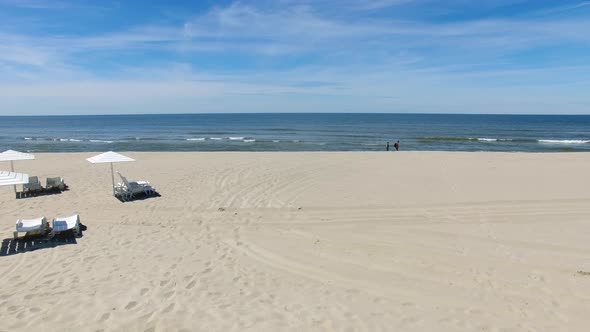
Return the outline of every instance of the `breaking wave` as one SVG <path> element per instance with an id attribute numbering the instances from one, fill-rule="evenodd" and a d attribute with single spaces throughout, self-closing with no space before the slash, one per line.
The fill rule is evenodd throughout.
<path id="1" fill-rule="evenodd" d="M 590 140 L 557 140 L 546 139 L 542 140 L 537 140 L 541 143 L 560 144 L 583 144 L 590 143 Z"/>

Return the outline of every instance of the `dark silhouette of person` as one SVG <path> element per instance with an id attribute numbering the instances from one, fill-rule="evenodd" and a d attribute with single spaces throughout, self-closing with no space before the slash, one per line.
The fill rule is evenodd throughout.
<path id="1" fill-rule="evenodd" d="M 394 145 L 395 150 L 398 151 L 399 151 L 399 147 L 400 145 L 398 140 Z"/>
<path id="2" fill-rule="evenodd" d="M 390 149 L 390 144 L 391 143 L 387 142 L 386 147 L 386 151 L 389 151 Z"/>

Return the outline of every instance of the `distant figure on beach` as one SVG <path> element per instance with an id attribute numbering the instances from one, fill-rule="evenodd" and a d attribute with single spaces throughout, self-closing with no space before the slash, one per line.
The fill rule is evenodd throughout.
<path id="1" fill-rule="evenodd" d="M 389 142 L 387 142 L 386 147 L 386 151 L 389 151 L 390 150 L 390 146 Z"/>
<path id="2" fill-rule="evenodd" d="M 398 151 L 399 151 L 399 141 L 397 141 L 394 145 L 395 150 Z"/>

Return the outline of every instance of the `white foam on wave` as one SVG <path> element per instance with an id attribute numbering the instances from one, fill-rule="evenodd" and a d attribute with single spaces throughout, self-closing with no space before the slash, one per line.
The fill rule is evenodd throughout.
<path id="1" fill-rule="evenodd" d="M 216 137 L 211 137 L 210 140 L 222 140 L 222 138 Z"/>
<path id="2" fill-rule="evenodd" d="M 113 143 L 113 141 L 103 140 L 89 140 L 90 142 L 95 143 Z"/>
<path id="3" fill-rule="evenodd" d="M 281 140 L 272 140 L 272 142 L 277 143 L 281 142 L 279 141 Z"/>
<path id="4" fill-rule="evenodd" d="M 243 142 L 249 143 L 250 142 L 254 142 L 257 140 L 253 139 L 244 139 Z"/>
<path id="5" fill-rule="evenodd" d="M 243 140 L 246 138 L 242 137 L 229 137 L 230 140 Z"/>
<path id="6" fill-rule="evenodd" d="M 512 139 L 502 138 L 479 138 L 473 139 L 475 138 L 469 138 L 469 140 L 474 140 L 486 142 L 501 142 L 512 141 Z"/>
<path id="7" fill-rule="evenodd" d="M 46 138 L 46 140 L 49 140 L 57 142 L 57 141 L 62 142 L 82 142 L 82 140 L 78 139 L 59 138 Z M 27 140 L 32 140 L 35 138 L 24 138 Z"/>
<path id="8" fill-rule="evenodd" d="M 541 143 L 560 144 L 581 144 L 590 143 L 590 140 L 537 140 Z"/>
<path id="9" fill-rule="evenodd" d="M 33 140 L 33 138 L 28 137 L 24 137 L 24 140 Z"/>
<path id="10" fill-rule="evenodd" d="M 205 138 L 188 138 L 185 140 L 190 141 L 205 141 Z"/>

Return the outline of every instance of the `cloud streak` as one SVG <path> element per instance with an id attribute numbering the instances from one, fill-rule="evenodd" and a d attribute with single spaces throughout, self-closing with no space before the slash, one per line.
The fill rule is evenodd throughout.
<path id="1" fill-rule="evenodd" d="M 239 2 L 191 15 L 178 24 L 150 22 L 106 33 L 78 34 L 34 34 L 0 33 L 0 96 L 10 100 L 13 108 L 19 103 L 26 106 L 26 98 L 67 98 L 93 100 L 112 98 L 129 104 L 131 96 L 161 100 L 179 98 L 195 102 L 200 99 L 212 100 L 233 94 L 256 96 L 250 103 L 265 101 L 269 111 L 278 108 L 287 96 L 308 96 L 314 100 L 322 99 L 334 109 L 348 108 L 335 100 L 345 97 L 348 106 L 368 102 L 378 111 L 398 111 L 402 108 L 431 111 L 437 105 L 446 110 L 454 107 L 469 111 L 468 105 L 480 104 L 470 96 L 478 96 L 486 101 L 504 98 L 506 102 L 530 110 L 536 99 L 551 104 L 564 98 L 541 95 L 550 86 L 564 96 L 576 101 L 571 109 L 576 112 L 590 101 L 582 92 L 588 86 L 590 70 L 584 63 L 584 52 L 559 53 L 580 64 L 553 63 L 527 55 L 529 61 L 522 61 L 523 54 L 565 48 L 590 49 L 590 20 L 580 17 L 508 17 L 446 21 L 388 18 L 371 15 L 350 15 L 350 10 L 369 12 L 384 8 L 414 6 L 416 1 L 343 2 L 344 11 L 329 15 L 312 3 L 290 2 L 264 8 Z M 516 87 L 536 98 L 518 100 L 511 89 Z M 562 86 L 552 86 L 552 82 L 559 82 Z M 586 1 L 574 6 L 585 7 Z M 459 91 L 472 91 L 469 96 Z M 277 97 L 269 104 L 270 95 Z"/>
<path id="2" fill-rule="evenodd" d="M 172 56 L 180 52 L 215 52 L 224 53 L 236 51 L 271 56 L 302 53 L 321 53 L 326 54 L 359 53 L 359 47 L 365 47 L 363 54 L 380 53 L 367 47 L 377 45 L 389 52 L 401 52 L 418 48 L 429 48 L 452 52 L 458 47 L 479 51 L 499 53 L 541 46 L 568 43 L 590 43 L 590 21 L 581 19 L 575 20 L 480 20 L 455 23 L 421 23 L 417 22 L 365 20 L 354 24 L 320 17 L 307 8 L 300 8 L 266 11 L 238 4 L 214 9 L 207 13 L 189 20 L 183 26 L 146 26 L 108 34 L 79 37 L 58 36 L 40 37 L 0 34 L 0 39 L 7 58 L 12 54 L 25 54 L 24 58 L 11 56 L 13 62 L 21 58 L 24 64 L 40 65 L 50 58 L 65 58 L 69 55 L 97 51 L 110 51 L 144 49 L 169 52 Z"/>

